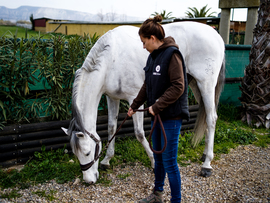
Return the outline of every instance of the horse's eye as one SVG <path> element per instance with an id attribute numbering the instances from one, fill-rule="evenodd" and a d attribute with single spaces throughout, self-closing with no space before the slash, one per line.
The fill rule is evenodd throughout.
<path id="1" fill-rule="evenodd" d="M 88 156 L 90 155 L 90 151 L 85 155 Z"/>

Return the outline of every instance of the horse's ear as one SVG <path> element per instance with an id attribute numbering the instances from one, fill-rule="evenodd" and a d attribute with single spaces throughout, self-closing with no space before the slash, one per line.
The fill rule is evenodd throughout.
<path id="1" fill-rule="evenodd" d="M 76 133 L 76 136 L 79 138 L 83 138 L 84 136 L 85 135 L 81 132 L 77 132 L 79 133 Z"/>
<path id="2" fill-rule="evenodd" d="M 64 134 L 68 135 L 68 129 L 67 129 L 63 127 L 60 128 L 66 133 Z"/>

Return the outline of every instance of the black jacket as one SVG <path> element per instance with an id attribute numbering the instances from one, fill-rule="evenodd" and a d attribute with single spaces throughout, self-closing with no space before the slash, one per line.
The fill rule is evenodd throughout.
<path id="1" fill-rule="evenodd" d="M 188 99 L 187 87 L 188 87 L 186 72 L 185 64 L 184 64 L 182 55 L 176 47 L 172 46 L 165 49 L 159 49 L 155 50 L 149 55 L 145 69 L 145 78 L 147 98 L 147 106 L 153 105 L 159 98 L 171 85 L 170 80 L 168 74 L 168 69 L 171 57 L 175 53 L 179 54 L 182 59 L 182 64 L 185 80 L 185 89 L 183 94 L 173 103 L 164 109 L 159 113 L 162 120 L 178 118 L 181 117 L 181 118 L 189 120 Z"/>

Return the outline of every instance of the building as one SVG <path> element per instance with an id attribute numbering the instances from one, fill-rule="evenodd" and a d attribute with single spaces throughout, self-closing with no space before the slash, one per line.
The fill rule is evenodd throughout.
<path id="1" fill-rule="evenodd" d="M 102 35 L 108 31 L 122 25 L 128 25 L 140 27 L 143 22 L 144 21 L 123 22 L 94 22 L 82 21 L 62 20 L 58 20 L 46 18 L 37 18 L 39 19 L 34 19 L 35 26 L 35 30 L 38 31 L 49 33 L 60 33 L 68 35 L 82 35 L 87 34 L 94 35 L 96 32 L 98 35 Z M 173 22 L 172 20 L 166 20 L 162 23 L 168 23 Z"/>
<path id="2" fill-rule="evenodd" d="M 143 21 L 124 22 L 97 22 L 79 21 L 63 20 L 59 20 L 47 18 L 40 18 L 34 19 L 35 25 L 35 30 L 48 33 L 60 33 L 68 35 L 79 35 L 83 36 L 85 34 L 89 34 L 91 37 L 95 34 L 102 35 L 108 31 L 122 25 L 128 25 L 140 27 Z M 162 22 L 163 24 L 175 22 L 188 21 L 192 21 L 207 24 L 213 27 L 218 31 L 220 27 L 220 17 L 203 17 L 201 18 L 179 18 L 171 20 L 165 20 Z M 240 33 L 243 35 L 246 28 L 246 22 L 230 21 L 230 34 L 235 35 Z M 231 39 L 229 43 L 235 43 Z"/>
<path id="3" fill-rule="evenodd" d="M 229 42 L 230 35 L 231 31 L 230 18 L 231 9 L 234 8 L 248 8 L 247 19 L 247 21 L 245 27 L 245 35 L 244 44 L 249 46 L 252 42 L 253 38 L 253 30 L 256 24 L 257 20 L 258 13 L 258 9 L 260 5 L 260 0 L 219 0 L 219 8 L 221 8 L 221 12 L 220 29 L 220 34 L 226 44 L 230 43 Z"/>
<path id="4" fill-rule="evenodd" d="M 60 33 L 68 35 L 81 35 L 88 34 L 92 36 L 96 33 L 99 35 L 102 35 L 108 31 L 122 25 L 131 25 L 139 27 L 143 23 L 141 22 L 96 22 L 76 21 L 63 21 L 59 22 L 55 21 L 49 21 L 46 28 L 46 32 L 51 32 Z"/>

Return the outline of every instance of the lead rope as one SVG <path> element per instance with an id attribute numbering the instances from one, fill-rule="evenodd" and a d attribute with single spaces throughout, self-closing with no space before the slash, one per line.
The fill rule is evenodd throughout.
<path id="1" fill-rule="evenodd" d="M 159 114 L 156 114 L 154 118 L 154 122 L 151 130 L 149 136 L 148 140 L 150 148 L 155 154 L 160 154 L 164 152 L 167 146 L 167 139 L 163 124 L 162 122 Z M 99 155 L 98 156 L 99 148 L 99 144 L 100 140 L 96 139 L 93 135 L 86 130 L 85 131 L 96 143 L 95 153 L 95 157 L 94 160 L 87 164 L 83 165 L 80 164 L 82 172 L 87 170 L 100 158 L 103 153 L 108 147 L 116 135 L 120 130 L 125 122 L 129 117 L 128 115 L 127 115 L 112 137 L 108 142 Z M 156 125 L 157 120 L 157 118 L 159 122 L 162 129 L 164 140 L 164 145 L 162 150 L 160 151 L 158 151 L 154 150 L 151 144 L 151 140 L 154 129 Z M 144 109 L 135 109 L 134 112 L 139 112 L 148 111 L 149 109 L 150 108 L 146 108 Z"/>
<path id="2" fill-rule="evenodd" d="M 153 153 L 158 154 L 160 154 L 164 152 L 167 146 L 167 138 L 164 127 L 159 114 L 156 114 L 154 118 L 154 122 L 151 130 L 149 136 L 148 140 L 150 148 L 153 152 Z M 159 122 L 163 133 L 164 143 L 163 149 L 160 151 L 158 151 L 154 150 L 151 144 L 152 136 L 154 129 L 156 125 L 157 120 L 157 118 Z M 148 111 L 149 109 L 150 108 L 146 108 L 144 109 L 138 109 L 134 110 L 134 112 L 139 111 L 139 112 Z"/>
<path id="3" fill-rule="evenodd" d="M 149 136 L 148 140 L 150 148 L 155 154 L 160 154 L 164 152 L 167 146 L 167 139 L 164 127 L 159 114 L 156 114 L 154 118 L 154 122 L 151 130 Z M 158 151 L 154 150 L 151 144 L 151 140 L 154 129 L 156 125 L 157 120 L 157 118 L 159 122 L 163 133 L 164 141 L 164 145 L 162 150 L 160 151 Z M 116 131 L 113 136 L 108 142 L 102 152 L 106 150 L 111 142 L 119 131 L 125 122 L 129 117 L 128 115 L 127 115 L 121 124 Z M 135 109 L 134 112 L 142 112 L 150 110 L 148 109 L 150 108 L 146 108 L 144 109 Z M 100 154 L 99 157 L 101 156 Z"/>

